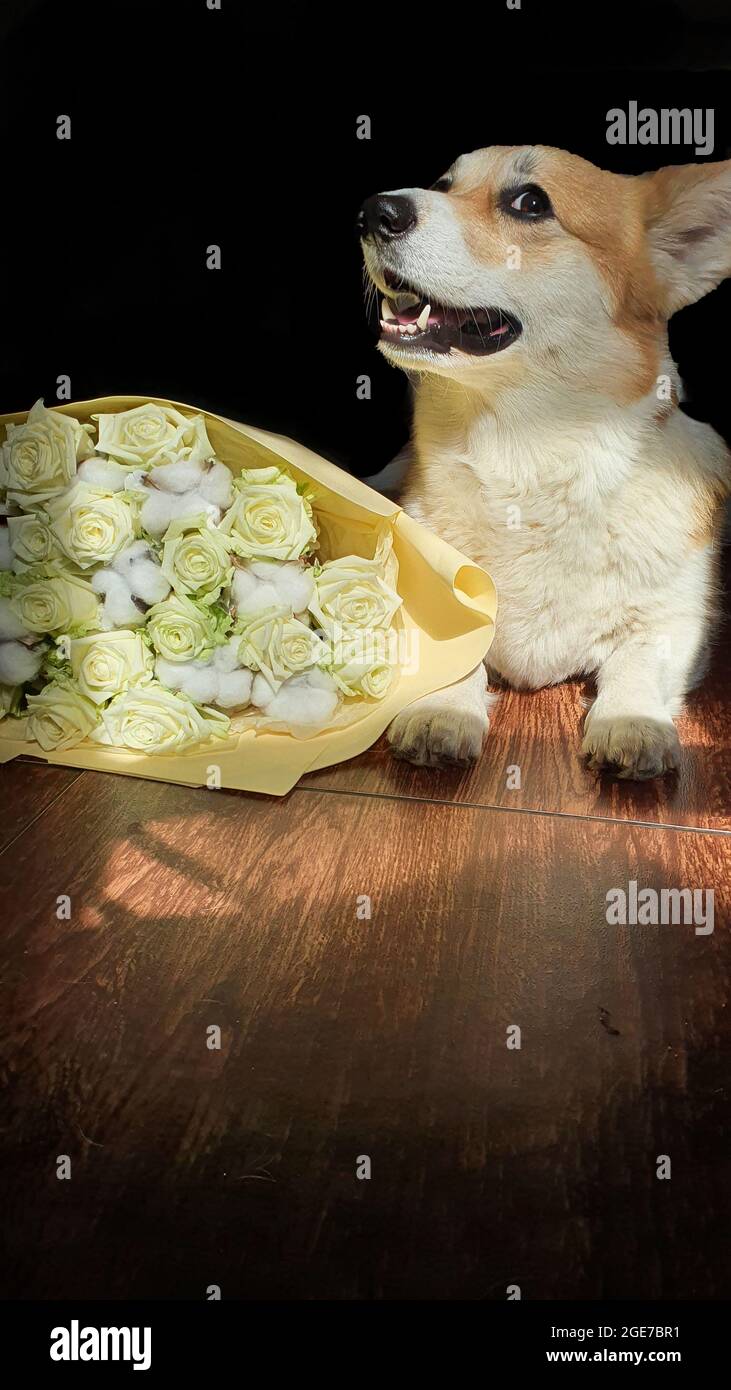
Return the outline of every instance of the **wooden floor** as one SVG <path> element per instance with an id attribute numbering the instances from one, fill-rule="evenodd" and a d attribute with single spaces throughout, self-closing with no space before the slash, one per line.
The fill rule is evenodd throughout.
<path id="1" fill-rule="evenodd" d="M 474 772 L 430 774 L 393 762 L 382 745 L 349 764 L 311 776 L 283 801 L 19 763 L 2 769 L 4 911 L 1 1030 L 4 1295 L 11 1298 L 202 1298 L 216 1284 L 225 1298 L 504 1299 L 511 1284 L 527 1299 L 727 1297 L 731 1171 L 728 1122 L 731 978 L 731 718 L 727 670 L 720 661 L 681 722 L 686 757 L 679 781 L 640 786 L 596 782 L 577 757 L 583 692 L 577 687 L 502 698 L 483 760 Z M 606 893 L 634 880 L 642 887 L 713 889 L 716 929 L 702 936 L 689 925 L 621 926 L 606 921 Z M 57 898 L 70 896 L 71 920 L 57 918 Z M 71 1179 L 57 1177 L 60 1154 L 70 1157 Z M 663 1154 L 671 1160 L 670 1180 L 656 1176 Z M 505 1045 L 513 1027 L 521 1028 L 521 1049 Z"/>

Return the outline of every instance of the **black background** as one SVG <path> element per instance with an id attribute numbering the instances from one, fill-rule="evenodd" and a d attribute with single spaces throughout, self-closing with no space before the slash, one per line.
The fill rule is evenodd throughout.
<path id="1" fill-rule="evenodd" d="M 204 0 L 103 1 L 5 0 L 1 67 L 3 296 L 0 336 L 0 411 L 27 408 L 39 394 L 53 405 L 58 374 L 69 374 L 73 399 L 122 393 L 165 395 L 294 436 L 362 475 L 377 471 L 400 447 L 408 432 L 407 379 L 380 359 L 364 311 L 361 263 L 353 223 L 362 198 L 379 189 L 431 183 L 462 151 L 494 143 L 546 143 L 566 148 L 620 173 L 696 159 L 690 147 L 607 146 L 606 111 L 635 99 L 643 106 L 715 108 L 715 160 L 731 154 L 729 5 L 696 0 L 681 4 L 572 6 L 525 0 L 518 12 L 495 0 L 474 7 L 439 5 L 430 19 L 416 7 L 365 4 L 335 9 L 222 0 L 222 11 L 209 11 Z M 731 437 L 727 342 L 731 281 L 675 318 L 670 341 L 689 393 L 689 410 Z M 372 378 L 372 399 L 357 400 L 355 379 L 365 372 Z M 206 270 L 206 247 L 221 245 L 222 270 Z M 71 116 L 72 140 L 56 139 L 57 115 Z M 356 119 L 371 117 L 372 139 L 356 139 Z"/>

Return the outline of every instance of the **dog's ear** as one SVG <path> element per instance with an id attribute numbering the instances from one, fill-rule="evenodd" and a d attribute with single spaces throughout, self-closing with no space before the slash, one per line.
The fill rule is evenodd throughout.
<path id="1" fill-rule="evenodd" d="M 698 300 L 731 274 L 731 160 L 701 165 L 672 166 L 638 177 L 644 193 L 645 224 L 652 260 L 662 293 L 662 310 L 667 318 L 682 307 Z"/>

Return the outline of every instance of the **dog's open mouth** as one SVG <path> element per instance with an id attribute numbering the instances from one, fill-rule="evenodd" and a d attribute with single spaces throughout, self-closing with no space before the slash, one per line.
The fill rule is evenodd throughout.
<path id="1" fill-rule="evenodd" d="M 380 311 L 381 342 L 413 351 L 448 353 L 454 350 L 474 355 L 490 355 L 503 350 L 514 342 L 522 333 L 522 325 L 514 315 L 497 307 L 462 308 L 443 305 L 428 297 L 387 271 L 383 277 L 391 292 L 387 298 L 379 295 Z"/>

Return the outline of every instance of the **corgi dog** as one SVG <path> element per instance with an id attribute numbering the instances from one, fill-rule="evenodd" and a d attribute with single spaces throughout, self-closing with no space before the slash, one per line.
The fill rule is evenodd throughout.
<path id="1" fill-rule="evenodd" d="M 387 734 L 395 754 L 420 765 L 470 764 L 481 752 L 494 699 L 487 679 L 529 690 L 579 677 L 594 677 L 597 693 L 585 719 L 582 750 L 590 767 L 632 780 L 658 776 L 678 768 L 679 742 L 674 720 L 691 685 L 698 680 L 719 613 L 719 558 L 723 513 L 731 479 L 731 457 L 721 437 L 677 408 L 681 384 L 668 348 L 667 323 L 672 313 L 702 297 L 731 272 L 731 161 L 665 168 L 638 176 L 614 175 L 557 148 L 492 147 L 461 156 L 430 189 L 406 188 L 368 198 L 358 221 L 366 270 L 379 301 L 380 350 L 390 362 L 406 371 L 414 388 L 413 442 L 401 503 L 407 511 L 491 573 L 498 589 L 499 613 L 487 667 L 402 711 Z"/>

